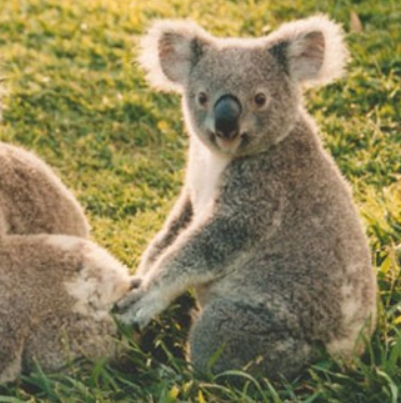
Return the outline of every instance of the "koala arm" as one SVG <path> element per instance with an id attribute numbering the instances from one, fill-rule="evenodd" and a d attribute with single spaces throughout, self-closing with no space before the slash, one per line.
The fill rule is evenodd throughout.
<path id="1" fill-rule="evenodd" d="M 208 219 L 199 223 L 195 220 L 186 230 L 182 232 L 171 247 L 163 254 L 144 278 L 140 288 L 131 292 L 127 297 L 118 304 L 118 308 L 122 321 L 135 324 L 142 328 L 155 316 L 161 312 L 178 296 L 192 286 L 208 283 L 225 274 L 230 265 L 243 252 L 250 249 L 252 245 L 262 237 L 268 237 L 274 232 L 281 215 L 281 206 L 280 199 L 274 200 L 264 199 L 263 206 L 254 204 L 251 196 L 249 200 L 237 201 L 233 207 L 216 205 Z M 242 189 L 241 193 L 246 195 L 246 189 Z"/>
<path id="2" fill-rule="evenodd" d="M 187 227 L 191 220 L 193 215 L 193 209 L 189 193 L 186 188 L 184 188 L 169 215 L 163 228 L 150 243 L 142 256 L 140 264 L 136 272 L 139 277 L 147 273 L 160 256 L 176 239 L 182 230 Z"/>

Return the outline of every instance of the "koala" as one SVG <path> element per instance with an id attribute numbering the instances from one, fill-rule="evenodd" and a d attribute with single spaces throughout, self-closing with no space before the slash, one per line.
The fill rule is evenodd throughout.
<path id="1" fill-rule="evenodd" d="M 129 291 L 131 279 L 127 269 L 103 249 L 89 240 L 89 227 L 81 207 L 72 195 L 46 164 L 32 154 L 19 148 L 0 143 L 0 385 L 16 380 L 20 373 L 29 373 L 38 363 L 44 371 L 54 371 L 83 356 L 93 359 L 104 357 L 113 358 L 118 352 L 116 336 L 117 326 L 110 313 L 112 306 Z"/>
<path id="2" fill-rule="evenodd" d="M 342 75 L 348 56 L 341 28 L 324 16 L 315 16 L 283 25 L 267 36 L 258 38 L 215 38 L 191 21 L 160 21 L 155 23 L 143 39 L 140 62 L 147 72 L 150 83 L 160 90 L 174 90 L 182 94 L 183 114 L 189 136 L 189 151 L 185 181 L 181 194 L 164 227 L 147 248 L 137 272 L 139 287 L 130 291 L 117 305 L 121 320 L 142 327 L 159 314 L 178 296 L 192 286 L 195 290 L 201 312 L 190 330 L 188 356 L 192 365 L 200 374 L 245 368 L 251 373 L 272 377 L 283 376 L 291 379 L 324 351 L 347 360 L 363 351 L 363 341 L 374 330 L 376 285 L 369 249 L 349 187 L 330 156 L 322 146 L 316 127 L 302 104 L 302 88 L 327 83 Z"/>

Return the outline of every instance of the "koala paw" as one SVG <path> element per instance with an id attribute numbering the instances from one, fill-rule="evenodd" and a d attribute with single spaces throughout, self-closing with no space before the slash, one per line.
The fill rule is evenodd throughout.
<path id="1" fill-rule="evenodd" d="M 142 284 L 143 282 L 142 278 L 138 277 L 133 277 L 130 282 L 130 290 L 138 289 Z"/>
<path id="2" fill-rule="evenodd" d="M 136 329 L 141 330 L 156 316 L 164 310 L 167 305 L 161 297 L 160 292 L 147 290 L 140 286 L 138 288 L 134 288 L 130 293 L 116 304 L 114 311 L 121 322 L 133 325 Z"/>

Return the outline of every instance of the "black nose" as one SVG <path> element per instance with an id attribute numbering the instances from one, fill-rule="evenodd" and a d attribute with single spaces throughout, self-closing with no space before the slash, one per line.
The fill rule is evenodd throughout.
<path id="1" fill-rule="evenodd" d="M 227 139 L 231 139 L 235 138 L 238 134 L 238 129 L 239 117 L 241 113 L 241 106 L 238 100 L 234 97 L 230 95 L 225 95 L 219 98 L 214 107 L 215 117 L 215 131 L 217 136 L 223 138 Z"/>

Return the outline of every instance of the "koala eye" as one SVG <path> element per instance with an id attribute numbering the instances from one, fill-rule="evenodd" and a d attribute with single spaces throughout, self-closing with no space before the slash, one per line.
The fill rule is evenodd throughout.
<path id="1" fill-rule="evenodd" d="M 254 102 L 257 107 L 261 107 L 265 105 L 266 103 L 266 95 L 264 93 L 260 92 L 261 93 L 257 93 L 254 97 Z"/>
<path id="2" fill-rule="evenodd" d="M 206 106 L 208 101 L 208 97 L 206 93 L 204 92 L 199 92 L 197 96 L 197 100 L 200 106 Z"/>

